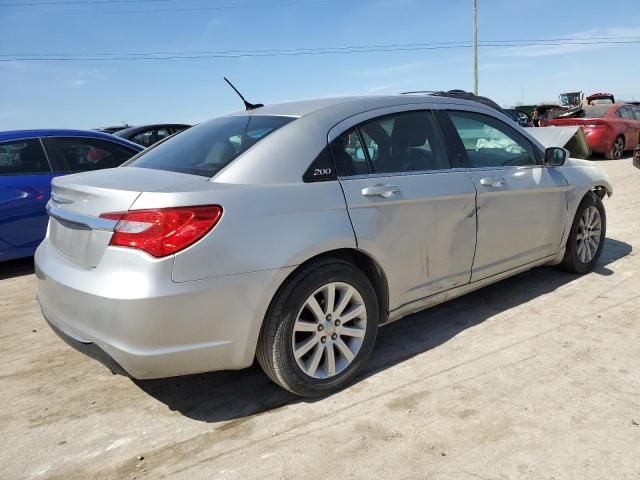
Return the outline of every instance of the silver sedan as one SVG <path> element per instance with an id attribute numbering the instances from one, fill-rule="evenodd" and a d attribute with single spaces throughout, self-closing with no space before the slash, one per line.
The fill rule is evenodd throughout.
<path id="1" fill-rule="evenodd" d="M 271 105 L 210 120 L 152 147 L 119 168 L 54 179 L 48 235 L 36 252 L 38 296 L 46 321 L 69 343 L 135 378 L 145 379 L 251 366 L 256 357 L 271 380 L 303 397 L 328 394 L 350 383 L 366 363 L 381 325 L 540 265 L 553 264 L 582 275 L 593 269 L 604 245 L 606 220 L 602 199 L 613 191 L 605 173 L 591 162 L 569 159 L 566 149 L 544 147 L 502 114 L 474 102 L 424 95 L 324 98 Z"/>

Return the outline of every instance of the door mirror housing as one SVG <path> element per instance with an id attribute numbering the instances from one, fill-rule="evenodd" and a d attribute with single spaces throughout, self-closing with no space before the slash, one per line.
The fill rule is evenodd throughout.
<path id="1" fill-rule="evenodd" d="M 569 157 L 571 155 L 567 149 L 558 147 L 552 147 L 546 149 L 545 154 L 544 164 L 547 166 L 562 166 Z"/>

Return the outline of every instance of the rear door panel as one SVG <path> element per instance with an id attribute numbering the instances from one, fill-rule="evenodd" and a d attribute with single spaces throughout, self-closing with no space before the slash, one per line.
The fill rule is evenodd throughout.
<path id="1" fill-rule="evenodd" d="M 24 138 L 4 142 L 0 156 L 0 260 L 30 256 L 45 236 L 47 225 L 47 216 L 45 206 L 50 196 L 52 178 L 57 175 L 53 173 L 39 138 Z M 20 173 L 22 169 L 27 171 Z"/>
<path id="2" fill-rule="evenodd" d="M 0 258 L 5 256 L 12 257 L 30 256 L 44 237 L 46 232 L 48 219 L 45 207 L 51 192 L 51 180 L 57 175 L 44 173 L 28 175 L 0 176 Z"/>
<path id="3" fill-rule="evenodd" d="M 354 126 L 359 126 L 357 138 L 366 145 L 366 156 L 361 148 L 351 155 L 354 168 L 344 175 L 338 170 L 350 217 L 356 236 L 358 247 L 373 256 L 386 274 L 389 287 L 390 310 L 431 295 L 469 282 L 476 240 L 475 200 L 476 192 L 472 181 L 463 169 L 447 168 L 450 161 L 437 125 L 427 118 L 420 124 L 427 137 L 426 143 L 421 139 L 415 145 L 409 139 L 409 146 L 402 147 L 403 138 L 402 129 L 413 129 L 413 118 L 419 119 L 422 112 L 434 111 L 432 106 L 423 104 L 419 106 L 403 106 L 366 113 L 351 118 L 334 127 L 329 134 L 334 158 L 338 166 L 347 159 L 335 146 L 348 151 L 354 147 L 347 141 L 344 147 L 340 142 Z M 409 158 L 405 163 L 403 153 L 396 155 L 403 148 L 412 155 L 427 156 L 426 165 L 432 165 L 431 170 L 418 170 L 424 165 Z M 374 173 L 361 174 L 365 156 Z M 392 169 L 401 164 L 400 172 L 375 173 L 379 169 Z M 390 194 L 376 195 L 370 193 L 389 189 Z M 416 131 L 408 135 L 414 140 L 422 135 Z M 378 140 L 370 142 L 376 134 L 375 122 L 382 128 L 377 128 Z M 395 131 L 398 124 L 404 125 L 397 136 Z M 389 116 L 396 118 L 392 127 L 388 121 Z M 424 150 L 428 154 L 421 154 L 416 150 Z"/>
<path id="4" fill-rule="evenodd" d="M 341 179 L 350 217 L 356 234 L 358 247 L 372 254 L 386 273 L 390 291 L 390 309 L 469 282 L 476 238 L 475 191 L 472 181 L 464 171 L 447 171 L 420 174 Z M 362 189 L 379 185 L 394 185 L 399 191 L 391 198 L 363 196 Z"/>

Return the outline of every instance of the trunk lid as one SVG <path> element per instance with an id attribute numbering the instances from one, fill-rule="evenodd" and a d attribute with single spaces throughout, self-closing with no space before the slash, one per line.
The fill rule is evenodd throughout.
<path id="1" fill-rule="evenodd" d="M 143 168 L 124 167 L 71 175 L 57 178 L 52 182 L 52 193 L 47 208 L 50 217 L 48 237 L 50 242 L 62 255 L 75 264 L 90 268 L 96 267 L 109 244 L 116 222 L 99 218 L 101 214 L 128 211 L 142 192 L 184 191 L 193 188 L 195 183 L 199 186 L 206 185 L 209 179 L 204 177 Z"/>

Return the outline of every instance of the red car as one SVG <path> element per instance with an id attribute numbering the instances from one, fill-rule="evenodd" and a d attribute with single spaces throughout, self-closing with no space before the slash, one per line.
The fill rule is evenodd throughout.
<path id="1" fill-rule="evenodd" d="M 583 107 L 570 117 L 552 119 L 548 121 L 548 125 L 565 126 L 581 126 L 586 134 L 589 143 L 593 151 L 604 154 L 608 159 L 620 159 L 624 151 L 633 151 L 640 142 L 640 108 L 634 105 L 626 104 L 597 104 Z"/>

